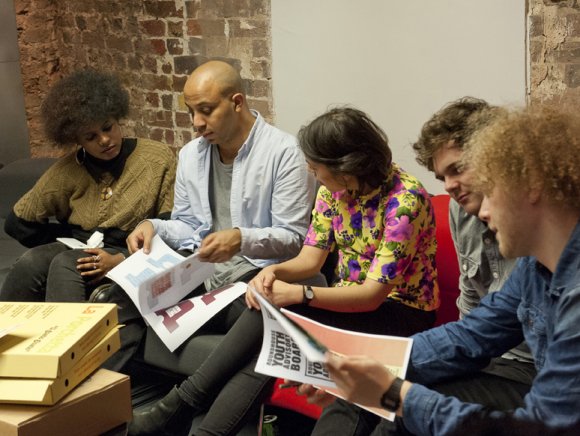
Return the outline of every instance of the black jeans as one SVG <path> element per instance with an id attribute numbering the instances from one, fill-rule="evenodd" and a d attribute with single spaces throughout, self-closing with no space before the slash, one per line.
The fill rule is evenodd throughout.
<path id="1" fill-rule="evenodd" d="M 530 363 L 521 363 L 504 359 L 498 364 L 510 366 L 515 370 L 527 375 L 529 379 L 528 383 L 517 382 L 504 377 L 482 371 L 464 378 L 460 378 L 432 385 L 430 388 L 447 396 L 453 396 L 465 402 L 481 404 L 492 410 L 508 411 L 523 406 L 523 398 L 529 392 L 535 373 L 534 365 Z M 338 400 L 324 410 L 313 431 L 313 435 L 318 436 L 328 435 L 364 436 L 411 435 L 404 426 L 403 420 L 398 418 L 393 422 L 386 421 L 371 413 L 343 400 Z"/>
<path id="2" fill-rule="evenodd" d="M 181 398 L 195 408 L 197 413 L 207 412 L 195 435 L 228 435 L 236 433 L 268 394 L 274 381 L 271 377 L 253 372 L 262 343 L 263 329 L 262 314 L 247 308 L 221 342 L 196 372 L 182 383 L 177 390 Z M 406 335 L 429 328 L 435 320 L 435 314 L 410 308 L 399 303 L 387 302 L 375 311 L 362 313 L 340 313 L 302 306 L 290 306 L 289 309 L 326 324 L 345 329 L 355 330 L 368 333 L 378 333 L 396 335 Z"/>
<path id="3" fill-rule="evenodd" d="M 82 277 L 77 269 L 77 259 L 90 256 L 82 250 L 73 250 L 58 241 L 29 249 L 12 265 L 0 290 L 0 301 L 25 301 L 34 302 L 38 301 L 57 302 L 85 302 L 92 291 L 98 284 L 91 285 Z M 115 254 L 120 251 L 110 248 L 105 248 L 108 253 Z"/>

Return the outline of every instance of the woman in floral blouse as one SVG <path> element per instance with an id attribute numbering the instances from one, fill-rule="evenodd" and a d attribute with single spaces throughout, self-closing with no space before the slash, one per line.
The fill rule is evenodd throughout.
<path id="1" fill-rule="evenodd" d="M 292 310 L 329 325 L 369 333 L 406 336 L 431 327 L 435 320 L 435 310 L 439 304 L 435 265 L 436 248 L 434 214 L 428 194 L 418 180 L 392 162 L 387 138 L 383 131 L 362 112 L 351 108 L 338 108 L 321 115 L 299 131 L 299 142 L 310 169 L 321 184 L 312 215 L 312 221 L 300 254 L 291 260 L 265 268 L 249 284 L 278 306 L 291 306 Z M 262 339 L 262 316 L 255 310 L 246 310 L 215 350 L 196 372 L 150 409 L 135 416 L 129 434 L 185 434 L 195 414 L 207 411 L 197 434 L 228 434 L 237 430 L 271 385 L 272 378 L 253 372 Z M 338 253 L 336 275 L 331 287 L 312 287 L 294 284 L 318 274 L 329 254 L 335 247 Z M 245 299 L 250 309 L 260 309 L 252 293 L 248 292 Z"/>

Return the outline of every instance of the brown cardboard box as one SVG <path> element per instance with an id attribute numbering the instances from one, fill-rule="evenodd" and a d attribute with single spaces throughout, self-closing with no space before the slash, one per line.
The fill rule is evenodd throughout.
<path id="1" fill-rule="evenodd" d="M 97 345 L 78 361 L 74 367 L 61 376 L 55 379 L 11 378 L 0 378 L 0 403 L 19 403 L 28 404 L 51 405 L 55 403 L 97 369 L 116 351 L 120 348 L 120 339 L 118 327 L 114 327 Z"/>
<path id="2" fill-rule="evenodd" d="M 116 304 L 70 303 L 43 303 L 3 302 L 0 306 L 0 327 L 5 333 L 0 339 L 0 377 L 16 377 L 54 379 L 66 373 L 112 329 L 118 324 Z"/>
<path id="3" fill-rule="evenodd" d="M 129 377 L 125 375 L 103 369 L 100 369 L 54 406 L 9 405 L 5 404 L 0 405 L 0 436 L 45 436 L 52 435 L 75 436 L 95 436 L 112 429 L 131 420 L 132 416 L 130 386 Z"/>

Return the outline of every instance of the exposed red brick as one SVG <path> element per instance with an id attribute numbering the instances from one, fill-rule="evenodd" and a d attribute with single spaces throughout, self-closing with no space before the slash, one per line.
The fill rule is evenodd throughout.
<path id="1" fill-rule="evenodd" d="M 171 63 L 164 63 L 163 65 L 162 63 L 161 69 L 164 74 L 171 74 L 173 71 L 173 67 Z"/>
<path id="2" fill-rule="evenodd" d="M 183 27 L 183 20 L 179 20 L 177 21 L 168 21 L 167 26 L 168 24 L 168 34 L 169 36 L 178 37 L 182 37 L 184 36 Z"/>
<path id="3" fill-rule="evenodd" d="M 144 32 L 149 36 L 155 36 L 159 37 L 161 36 L 165 36 L 166 32 L 166 23 L 161 20 L 145 20 L 140 23 L 142 27 Z"/>
<path id="4" fill-rule="evenodd" d="M 150 44 L 153 49 L 154 53 L 159 55 L 163 55 L 165 54 L 167 50 L 165 41 L 161 39 L 151 39 Z"/>
<path id="5" fill-rule="evenodd" d="M 166 129 L 164 133 L 164 142 L 169 145 L 173 145 L 175 141 L 175 137 L 174 133 L 172 129 Z"/>
<path id="6" fill-rule="evenodd" d="M 198 20 L 187 20 L 186 24 L 187 28 L 187 35 L 192 36 L 201 36 L 202 32 L 201 25 Z"/>
<path id="7" fill-rule="evenodd" d="M 162 107 L 167 110 L 170 111 L 173 109 L 173 95 L 169 95 L 165 94 L 164 96 L 163 94 L 161 98 L 162 102 Z"/>
<path id="8" fill-rule="evenodd" d="M 184 128 L 191 127 L 192 123 L 191 117 L 189 113 L 183 112 L 176 112 L 175 114 L 175 118 L 176 126 Z"/>
<path id="9" fill-rule="evenodd" d="M 183 54 L 183 41 L 180 39 L 170 38 L 172 39 L 167 39 L 166 43 L 169 54 L 174 55 L 179 55 Z"/>
<path id="10" fill-rule="evenodd" d="M 156 108 L 159 107 L 160 100 L 159 95 L 158 93 L 154 92 L 148 92 L 146 95 L 146 100 L 149 105 Z"/>

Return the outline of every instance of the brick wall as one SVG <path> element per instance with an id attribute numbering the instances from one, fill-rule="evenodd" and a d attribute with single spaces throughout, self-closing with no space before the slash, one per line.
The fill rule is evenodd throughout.
<path id="1" fill-rule="evenodd" d="M 131 91 L 132 111 L 125 129 L 126 134 L 153 138 L 179 147 L 191 138 L 190 119 L 184 107 L 181 92 L 185 80 L 194 67 L 207 58 L 226 58 L 238 67 L 247 84 L 250 104 L 269 119 L 273 118 L 271 77 L 270 0 L 14 0 L 17 17 L 26 108 L 30 132 L 31 151 L 33 156 L 54 155 L 55 151 L 44 139 L 39 123 L 38 108 L 46 91 L 54 81 L 78 68 L 89 66 L 117 72 Z M 530 103 L 555 102 L 563 106 L 577 108 L 580 101 L 580 0 L 528 0 L 530 59 Z"/>
<path id="2" fill-rule="evenodd" d="M 220 58 L 233 63 L 240 71 L 246 82 L 250 106 L 258 110 L 268 119 L 272 119 L 271 78 L 270 0 L 15 0 L 26 109 L 30 132 L 31 152 L 33 156 L 55 155 L 56 151 L 45 140 L 39 122 L 38 110 L 47 89 L 59 78 L 77 69 L 87 66 L 116 72 L 130 91 L 131 99 L 131 113 L 124 128 L 125 134 L 153 138 L 179 147 L 191 139 L 191 122 L 180 94 L 187 77 L 195 67 L 208 58 Z"/>
<path id="3" fill-rule="evenodd" d="M 530 88 L 530 104 L 545 103 L 554 103 L 572 110 L 577 110 L 580 105 L 580 0 L 529 0 L 529 8 Z"/>

